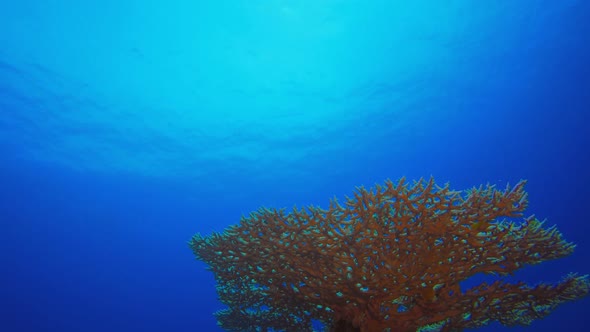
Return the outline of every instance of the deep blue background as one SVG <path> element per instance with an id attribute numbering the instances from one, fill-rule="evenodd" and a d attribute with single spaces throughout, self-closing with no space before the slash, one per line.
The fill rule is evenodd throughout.
<path id="1" fill-rule="evenodd" d="M 222 307 L 216 300 L 213 277 L 193 257 L 186 243 L 195 232 L 220 231 L 257 207 L 326 206 L 330 197 L 349 195 L 358 184 L 368 186 L 404 176 L 410 179 L 433 176 L 459 190 L 486 183 L 503 185 L 527 178 L 530 203 L 529 213 L 558 226 L 567 239 L 579 245 L 572 257 L 523 269 L 515 278 L 531 282 L 556 281 L 569 272 L 590 273 L 589 207 L 590 187 L 590 28 L 587 1 L 524 1 L 477 5 L 461 1 L 443 6 L 426 0 L 412 6 L 388 2 L 271 2 L 223 1 L 209 5 L 179 1 L 143 4 L 130 1 L 93 3 L 24 1 L 0 4 L 0 218 L 2 239 L 0 243 L 0 331 L 218 331 L 212 312 Z M 554 314 L 528 328 L 535 331 L 586 331 L 590 321 L 589 298 L 560 307 Z M 508 330 L 493 324 L 481 331 Z"/>

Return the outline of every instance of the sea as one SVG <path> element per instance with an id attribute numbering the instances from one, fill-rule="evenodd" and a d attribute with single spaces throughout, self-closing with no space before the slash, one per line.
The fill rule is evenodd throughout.
<path id="1" fill-rule="evenodd" d="M 529 205 L 524 215 L 544 220 L 547 227 L 554 225 L 577 247 L 571 256 L 523 268 L 507 278 L 535 284 L 557 282 L 570 273 L 590 274 L 590 0 L 410 1 L 384 0 L 167 0 L 139 1 L 131 0 L 0 0 L 0 332 L 222 331 L 213 313 L 226 307 L 216 295 L 216 280 L 206 263 L 196 259 L 188 245 L 192 235 L 220 233 L 262 207 L 290 210 L 312 206 L 327 208 L 334 197 L 342 201 L 360 187 L 371 188 L 386 181 L 430 179 L 459 191 L 488 184 L 502 188 L 526 179 Z M 552 314 L 527 326 L 506 327 L 494 321 L 477 331 L 590 331 L 590 297 L 560 305 Z"/>

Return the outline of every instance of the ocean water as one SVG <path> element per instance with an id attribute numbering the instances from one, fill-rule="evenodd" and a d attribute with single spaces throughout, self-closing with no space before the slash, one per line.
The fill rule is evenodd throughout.
<path id="1" fill-rule="evenodd" d="M 527 178 L 530 203 L 527 213 L 557 225 L 567 239 L 578 244 L 573 256 L 522 269 L 513 278 L 533 283 L 558 281 L 569 272 L 590 273 L 590 175 L 590 1 L 335 1 L 288 0 L 146 1 L 0 0 L 0 267 L 0 332 L 32 331 L 221 331 L 211 313 L 224 307 L 216 297 L 214 279 L 204 263 L 196 260 L 186 243 L 194 233 L 220 232 L 259 207 L 327 206 L 331 198 L 351 195 L 357 186 L 372 186 L 387 179 L 432 177 L 459 190 L 490 182 L 501 187 Z M 552 315 L 527 327 L 507 328 L 494 323 L 479 331 L 588 331 L 590 323 L 590 298 L 561 305 Z"/>

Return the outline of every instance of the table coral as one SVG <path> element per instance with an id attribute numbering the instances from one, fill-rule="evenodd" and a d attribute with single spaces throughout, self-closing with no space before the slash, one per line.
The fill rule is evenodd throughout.
<path id="1" fill-rule="evenodd" d="M 523 283 L 509 283 L 500 278 L 491 284 L 484 283 L 469 289 L 461 289 L 460 282 L 480 273 L 505 276 L 524 266 L 570 255 L 575 246 L 562 238 L 562 234 L 554 227 L 547 227 L 534 217 L 521 218 L 528 203 L 523 181 L 501 190 L 489 185 L 460 192 L 451 190 L 449 185 L 437 186 L 433 179 L 407 183 L 402 179 L 396 183 L 389 181 L 370 190 L 361 187 L 342 204 L 332 199 L 328 210 L 313 206 L 306 209 L 295 209 L 289 213 L 282 209 L 261 209 L 243 218 L 239 224 L 209 236 L 195 235 L 189 244 L 197 258 L 207 263 L 215 275 L 219 297 L 228 308 L 216 313 L 219 325 L 229 331 L 312 331 L 313 320 L 322 322 L 333 331 L 459 331 L 466 328 L 477 328 L 495 320 L 506 326 L 526 325 L 549 314 L 559 304 L 580 298 L 588 294 L 590 284 L 587 276 L 571 274 L 554 284 L 527 285 Z"/>

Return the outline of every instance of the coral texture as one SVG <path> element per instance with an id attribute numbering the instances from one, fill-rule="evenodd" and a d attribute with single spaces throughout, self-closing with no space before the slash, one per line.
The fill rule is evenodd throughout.
<path id="1" fill-rule="evenodd" d="M 433 179 L 407 183 L 402 179 L 396 183 L 389 181 L 370 190 L 360 188 L 342 204 L 333 199 L 328 209 L 312 207 L 290 211 L 264 208 L 241 219 L 240 224 L 206 237 L 196 234 L 189 243 L 197 258 L 207 263 L 217 279 L 219 299 L 229 307 L 216 313 L 219 325 L 228 331 L 266 331 L 271 328 L 277 331 L 312 331 L 313 320 L 321 321 L 333 331 L 455 331 L 482 326 L 494 320 L 506 326 L 526 325 L 549 314 L 558 304 L 581 298 L 589 293 L 589 277 L 570 274 L 557 283 L 528 286 L 523 283 L 509 283 L 500 278 L 491 284 L 484 283 L 469 289 L 461 289 L 460 282 L 480 273 L 505 276 L 524 266 L 563 257 L 573 252 L 574 245 L 565 241 L 555 227 L 544 227 L 543 222 L 532 217 L 521 218 L 528 203 L 523 181 L 501 191 L 490 185 L 459 192 L 451 190 L 448 185 L 437 186 Z"/>

